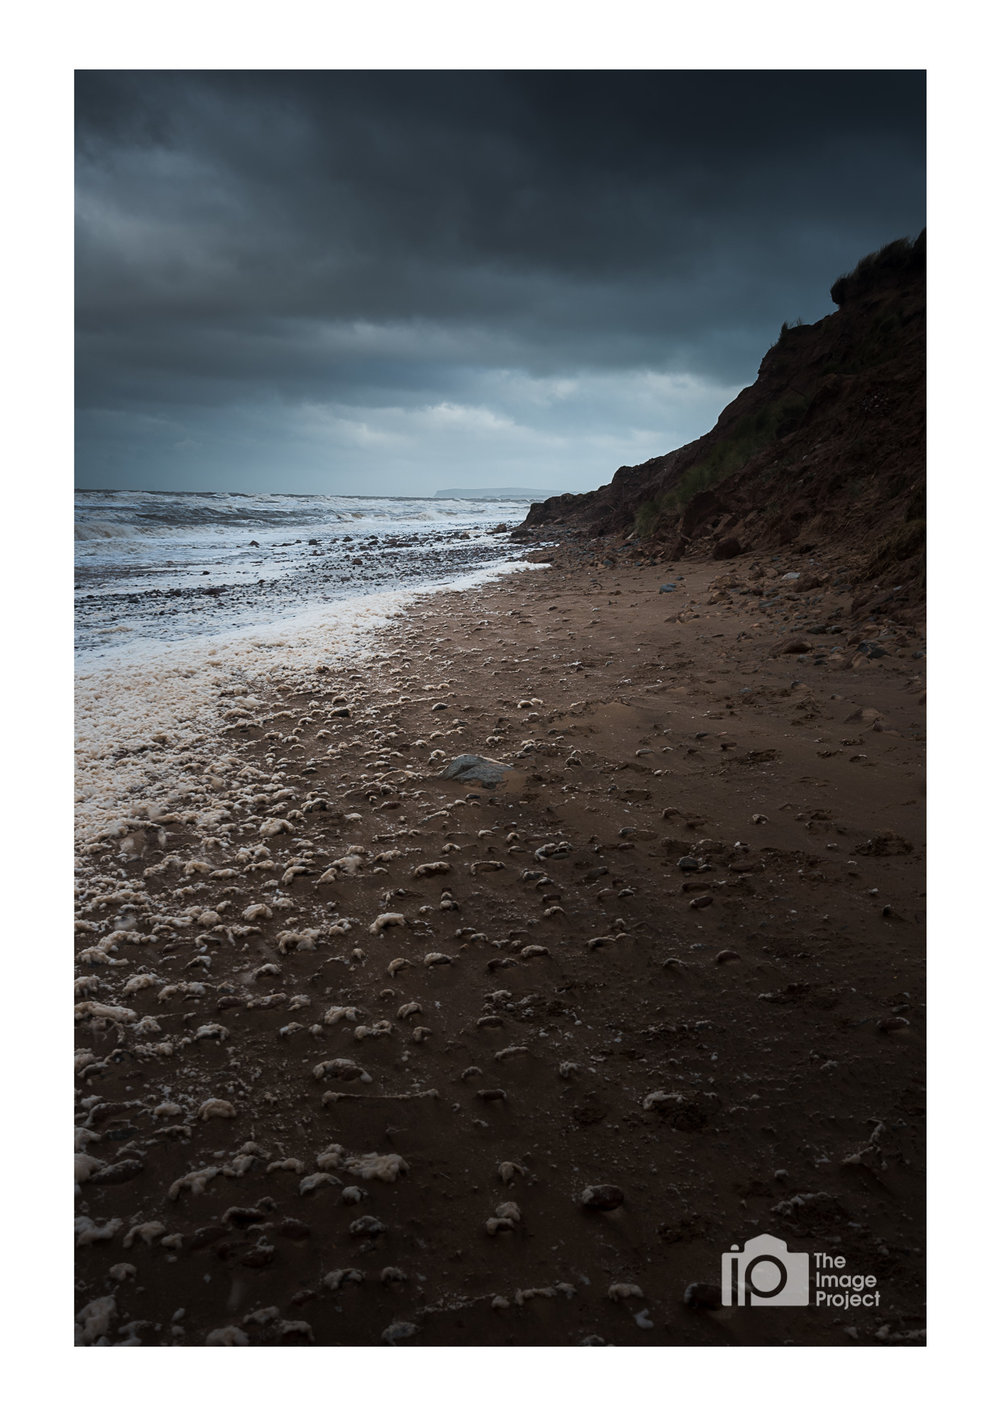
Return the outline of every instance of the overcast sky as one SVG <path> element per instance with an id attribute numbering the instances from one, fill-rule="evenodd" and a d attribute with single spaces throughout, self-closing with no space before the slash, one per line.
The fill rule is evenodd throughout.
<path id="1" fill-rule="evenodd" d="M 581 491 L 607 482 L 617 467 L 668 451 L 707 431 L 727 402 L 752 379 L 781 322 L 830 314 L 829 284 L 868 251 L 924 226 L 924 77 L 922 72 L 591 72 L 83 71 L 77 75 L 78 484 L 86 487 L 408 494 L 425 495 L 443 487 L 511 485 Z"/>

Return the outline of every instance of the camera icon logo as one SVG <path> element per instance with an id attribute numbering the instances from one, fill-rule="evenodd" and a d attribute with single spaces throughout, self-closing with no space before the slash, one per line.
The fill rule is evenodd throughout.
<path id="1" fill-rule="evenodd" d="M 741 1251 L 736 1244 L 722 1258 L 722 1300 L 725 1305 L 746 1306 L 804 1306 L 809 1304 L 809 1253 L 790 1252 L 783 1241 L 769 1234 L 762 1234 L 748 1241 Z"/>

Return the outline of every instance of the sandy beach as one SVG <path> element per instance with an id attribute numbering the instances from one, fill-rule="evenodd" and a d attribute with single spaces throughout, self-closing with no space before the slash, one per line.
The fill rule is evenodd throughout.
<path id="1" fill-rule="evenodd" d="M 369 658 L 329 657 L 226 693 L 209 728 L 172 749 L 169 733 L 134 752 L 179 754 L 169 801 L 152 790 L 114 832 L 82 843 L 77 908 L 77 1340 L 147 1345 L 873 1345 L 923 1342 L 924 893 L 924 637 L 913 616 L 858 604 L 846 551 L 639 565 L 625 551 L 567 543 L 528 555 L 549 564 L 467 590 L 425 596 L 377 630 Z M 779 1235 L 792 1250 L 842 1255 L 851 1274 L 876 1275 L 879 1305 L 740 1308 L 719 1304 L 721 1256 L 759 1233 Z M 495 786 L 441 775 L 463 753 L 509 766 Z"/>

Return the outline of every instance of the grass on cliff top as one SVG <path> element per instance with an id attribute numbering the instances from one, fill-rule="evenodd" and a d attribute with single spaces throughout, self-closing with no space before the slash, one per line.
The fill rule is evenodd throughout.
<path id="1" fill-rule="evenodd" d="M 831 299 L 839 307 L 852 300 L 860 298 L 881 286 L 889 278 L 917 272 L 926 266 L 926 231 L 922 231 L 916 239 L 900 238 L 861 258 L 854 270 L 839 277 L 830 288 Z"/>
<path id="2" fill-rule="evenodd" d="M 672 487 L 641 504 L 635 514 L 634 531 L 641 539 L 656 534 L 670 517 L 679 515 L 697 493 L 708 490 L 745 465 L 750 459 L 780 436 L 787 434 L 801 421 L 809 401 L 804 395 L 791 395 L 739 420 L 728 435 L 715 443 L 707 454 L 689 467 Z"/>

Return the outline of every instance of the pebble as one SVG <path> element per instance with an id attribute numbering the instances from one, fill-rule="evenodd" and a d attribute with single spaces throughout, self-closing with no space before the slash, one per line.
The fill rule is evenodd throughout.
<path id="1" fill-rule="evenodd" d="M 407 922 L 404 916 L 399 913 L 388 913 L 378 916 L 370 926 L 368 932 L 372 935 L 381 935 L 386 929 L 405 926 Z"/>
<path id="2" fill-rule="evenodd" d="M 381 1341 L 389 1345 L 395 1345 L 396 1342 L 407 1339 L 415 1335 L 418 1329 L 414 1323 L 401 1321 L 392 1323 L 382 1332 Z"/>
<path id="3" fill-rule="evenodd" d="M 387 1232 L 387 1225 L 376 1217 L 369 1215 L 365 1215 L 352 1222 L 349 1228 L 349 1234 L 356 1236 L 376 1236 Z"/>
<path id="4" fill-rule="evenodd" d="M 719 1309 L 722 1305 L 722 1291 L 718 1285 L 699 1282 L 693 1282 L 686 1287 L 683 1300 L 686 1305 L 697 1310 L 713 1311 Z"/>
<path id="5" fill-rule="evenodd" d="M 358 1064 L 351 1059 L 339 1058 L 325 1060 L 313 1067 L 312 1074 L 315 1079 L 320 1081 L 333 1077 L 346 1081 L 357 1080 L 368 1082 L 372 1080 L 369 1074 Z"/>
<path id="6" fill-rule="evenodd" d="M 605 1211 L 610 1211 L 618 1208 L 625 1202 L 625 1195 L 623 1190 L 617 1186 L 605 1184 L 585 1188 L 580 1197 L 580 1203 L 585 1207 Z"/>
<path id="7" fill-rule="evenodd" d="M 442 777 L 462 782 L 476 782 L 486 786 L 498 785 L 503 782 L 506 773 L 513 771 L 511 766 L 473 754 L 463 754 L 452 761 L 441 773 Z"/>

